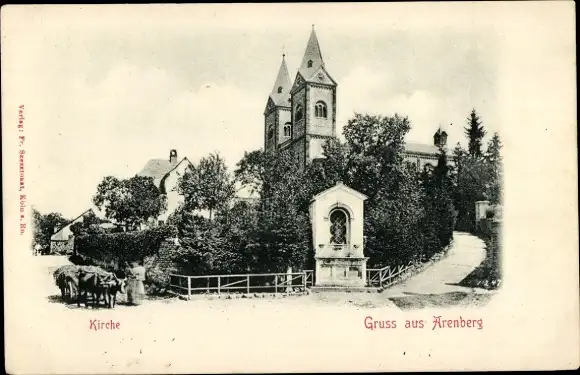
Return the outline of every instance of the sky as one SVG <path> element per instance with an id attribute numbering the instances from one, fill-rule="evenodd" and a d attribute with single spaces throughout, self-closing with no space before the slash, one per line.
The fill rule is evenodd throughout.
<path id="1" fill-rule="evenodd" d="M 161 8 L 157 11 L 108 11 L 83 6 L 68 15 L 57 10 L 40 12 L 28 20 L 34 31 L 26 35 L 17 74 L 25 77 L 27 120 L 28 165 L 32 204 L 43 213 L 60 212 L 67 217 L 75 217 L 89 207 L 97 185 L 105 176 L 130 177 L 138 173 L 150 158 L 168 158 L 170 149 L 176 149 L 180 158 L 186 155 L 193 163 L 212 152 L 219 152 L 231 169 L 247 152 L 263 147 L 263 112 L 284 52 L 293 81 L 314 23 L 326 68 L 337 83 L 337 125 L 338 133 L 355 112 L 388 115 L 398 113 L 409 117 L 412 127 L 406 138 L 408 142 L 433 143 L 433 132 L 442 124 L 449 134 L 449 144 L 464 143 L 463 127 L 472 108 L 477 110 L 489 134 L 499 130 L 496 98 L 499 57 L 497 45 L 499 36 L 490 28 L 471 26 L 469 17 L 476 17 L 476 9 L 462 10 L 464 18 L 459 21 L 445 12 L 413 13 L 400 5 L 387 8 L 392 13 L 361 12 L 354 14 L 343 7 L 338 10 L 323 5 L 282 8 L 222 5 L 213 7 Z"/>

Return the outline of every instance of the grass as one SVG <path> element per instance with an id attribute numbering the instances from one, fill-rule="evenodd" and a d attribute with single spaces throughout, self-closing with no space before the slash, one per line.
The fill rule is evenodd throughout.
<path id="1" fill-rule="evenodd" d="M 486 247 L 486 256 L 483 262 L 475 269 L 463 280 L 458 284 L 461 286 L 476 288 L 481 288 L 489 290 L 497 290 L 501 285 L 502 280 L 500 259 L 501 255 L 501 245 L 498 233 L 495 231 L 488 233 L 481 234 L 478 236 L 484 240 Z"/>

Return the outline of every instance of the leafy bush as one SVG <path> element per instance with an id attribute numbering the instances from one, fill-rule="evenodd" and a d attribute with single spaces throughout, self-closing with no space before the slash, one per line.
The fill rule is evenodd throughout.
<path id="1" fill-rule="evenodd" d="M 157 255 L 152 255 L 154 256 L 147 257 L 144 262 L 144 266 L 146 270 L 146 279 L 144 283 L 147 294 L 163 295 L 167 292 L 170 281 L 169 273 L 176 272 L 176 268 L 172 267 L 165 267 L 161 264 Z"/>
<path id="2" fill-rule="evenodd" d="M 464 279 L 459 284 L 467 287 L 474 287 L 488 289 L 492 290 L 500 287 L 502 282 L 501 265 L 501 242 L 499 232 L 497 227 L 494 228 L 494 224 L 488 219 L 483 219 L 481 223 L 478 236 L 484 240 L 486 251 L 486 256 L 483 262 Z"/>
<path id="3" fill-rule="evenodd" d="M 75 255 L 79 255 L 83 258 L 88 258 L 102 266 L 109 268 L 119 269 L 125 261 L 130 262 L 143 260 L 148 256 L 155 254 L 164 240 L 169 237 L 175 236 L 176 232 L 173 226 L 165 225 L 138 232 L 132 232 L 108 234 L 88 234 L 80 236 L 75 239 Z"/>

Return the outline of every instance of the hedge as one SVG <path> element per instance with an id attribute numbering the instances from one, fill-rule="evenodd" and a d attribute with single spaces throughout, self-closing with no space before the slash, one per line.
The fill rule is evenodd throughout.
<path id="1" fill-rule="evenodd" d="M 117 269 L 122 266 L 124 262 L 142 261 L 147 257 L 156 254 L 165 239 L 176 235 L 176 229 L 172 226 L 164 225 L 158 227 L 136 232 L 130 232 L 107 234 L 88 234 L 80 236 L 75 239 L 74 253 L 78 256 L 91 259 L 104 266 L 109 265 L 109 268 Z"/>
<path id="2" fill-rule="evenodd" d="M 492 290 L 497 289 L 501 286 L 502 280 L 502 274 L 501 270 L 502 260 L 502 250 L 499 223 L 494 223 L 492 219 L 482 219 L 478 226 L 477 236 L 481 238 L 485 243 L 486 252 L 486 256 L 482 263 L 476 268 L 463 280 L 458 284 L 462 286 L 482 288 Z"/>

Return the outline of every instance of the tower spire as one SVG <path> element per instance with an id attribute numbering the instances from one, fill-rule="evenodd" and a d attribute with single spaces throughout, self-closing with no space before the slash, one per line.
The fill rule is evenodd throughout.
<path id="1" fill-rule="evenodd" d="M 319 44 L 313 23 L 312 29 L 306 48 L 302 62 L 300 67 L 300 71 L 305 78 L 307 78 L 317 69 L 324 64 Z"/>
<path id="2" fill-rule="evenodd" d="M 270 96 L 276 105 L 289 106 L 289 93 L 291 88 L 291 84 L 290 77 L 285 59 L 285 52 L 282 55 L 282 61 L 278 72 L 277 77 L 271 92 Z"/>

